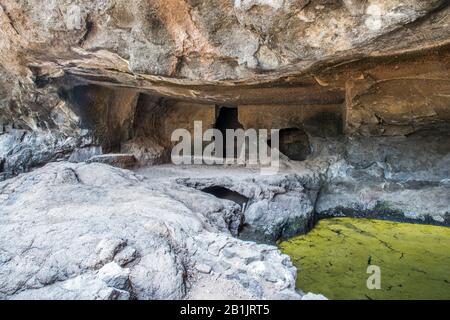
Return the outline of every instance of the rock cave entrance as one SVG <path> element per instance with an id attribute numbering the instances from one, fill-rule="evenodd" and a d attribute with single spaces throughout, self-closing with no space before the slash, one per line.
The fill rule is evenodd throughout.
<path id="1" fill-rule="evenodd" d="M 90 130 L 93 138 L 93 144 L 101 146 L 104 153 L 120 153 L 122 142 L 128 140 L 132 137 L 133 123 L 133 116 L 135 112 L 135 107 L 138 99 L 138 95 L 136 91 L 127 89 L 107 87 L 98 85 L 88 84 L 83 84 L 70 87 L 59 87 L 58 94 L 61 99 L 69 103 L 74 113 L 79 119 L 79 126 L 83 129 Z"/>
<path id="2" fill-rule="evenodd" d="M 185 128 L 193 135 L 195 121 L 202 121 L 204 130 L 212 128 L 218 129 L 223 134 L 223 157 L 238 158 L 240 148 L 238 138 L 234 136 L 234 147 L 233 154 L 226 154 L 227 140 L 226 129 L 259 129 L 282 128 L 279 133 L 280 140 L 279 149 L 288 158 L 295 161 L 304 161 L 312 151 L 309 136 L 328 136 L 319 124 L 327 124 L 326 128 L 331 127 L 338 135 L 342 118 L 342 106 L 338 105 L 315 106 L 291 105 L 241 105 L 219 104 L 174 99 L 143 93 L 128 89 L 105 87 L 97 85 L 86 84 L 68 88 L 60 88 L 60 97 L 68 101 L 81 121 L 81 126 L 91 130 L 94 138 L 94 144 L 101 146 L 103 153 L 133 154 L 140 166 L 170 163 L 170 152 L 174 145 L 170 135 L 178 128 Z M 334 116 L 324 120 L 323 114 Z M 269 138 L 268 146 L 273 147 Z"/>
<path id="3" fill-rule="evenodd" d="M 244 129 L 243 125 L 239 122 L 238 115 L 238 108 L 235 106 L 216 106 L 216 120 L 214 128 L 219 130 L 222 134 L 223 138 L 223 157 L 230 156 L 226 154 L 227 139 L 226 136 L 226 129 L 234 129 L 232 130 L 240 129 Z M 237 157 L 237 144 L 235 140 L 235 148 L 234 152 L 233 157 Z"/>
<path id="4" fill-rule="evenodd" d="M 301 161 L 306 160 L 307 156 L 311 154 L 311 148 L 308 136 L 304 130 L 297 128 L 284 128 L 279 131 L 279 146 L 280 152 L 287 156 L 291 160 L 297 161 Z M 271 140 L 268 140 L 269 147 L 271 147 Z"/>
<path id="5" fill-rule="evenodd" d="M 305 160 L 310 153 L 311 153 L 311 149 L 308 136 L 305 131 L 297 128 L 286 128 L 280 130 L 279 143 L 280 141 L 280 151 L 292 160 L 301 161 Z"/>

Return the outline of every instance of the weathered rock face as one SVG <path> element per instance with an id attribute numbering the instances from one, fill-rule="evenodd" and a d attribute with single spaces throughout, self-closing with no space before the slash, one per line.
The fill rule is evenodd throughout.
<path id="1" fill-rule="evenodd" d="M 236 0 L 72 1 L 0 0 L 0 181 L 53 161 L 69 160 L 0 183 L 1 240 L 12 248 L 0 254 L 0 297 L 13 298 L 39 297 L 88 298 L 205 298 L 203 288 L 221 287 L 216 297 L 269 298 L 299 298 L 293 287 L 293 272 L 291 263 L 270 246 L 242 242 L 233 235 L 266 242 L 307 231 L 316 218 L 337 215 L 353 215 L 449 224 L 450 134 L 450 2 L 445 0 L 365 0 Z M 200 178 L 191 167 L 189 176 L 176 176 L 177 181 L 148 181 L 128 172 L 92 162 L 103 162 L 124 167 L 153 165 L 169 162 L 172 145 L 171 134 L 178 127 L 193 132 L 195 120 L 203 121 L 203 131 L 209 128 L 282 129 L 280 150 L 284 153 L 280 175 L 268 179 L 251 175 L 231 177 L 219 173 Z M 229 200 L 200 191 L 220 187 L 235 193 Z M 170 168 L 163 175 L 178 170 Z"/>
<path id="2" fill-rule="evenodd" d="M 329 167 L 327 181 L 322 184 L 315 208 L 317 217 L 336 216 L 349 216 L 381 218 L 392 220 L 422 222 L 437 224 L 450 225 L 450 202 L 448 196 L 450 189 L 449 179 L 450 155 L 450 136 L 448 132 L 438 132 L 436 133 L 417 134 L 406 137 L 368 137 L 354 138 L 345 142 L 336 162 Z"/>
<path id="3" fill-rule="evenodd" d="M 241 223 L 241 213 L 231 201 L 220 201 L 215 198 L 173 182 L 146 179 L 131 172 L 101 164 L 84 164 L 54 163 L 37 170 L 0 183 L 1 196 L 0 279 L 0 299 L 162 299 L 201 298 L 207 290 L 214 291 L 217 298 L 233 299 L 238 298 L 259 299 L 264 298 L 297 299 L 303 296 L 295 291 L 295 269 L 286 255 L 282 255 L 275 247 L 242 241 L 232 237 Z"/>
<path id="4" fill-rule="evenodd" d="M 347 132 L 368 135 L 405 135 L 425 126 L 448 124 L 449 86 L 449 2 L 442 0 L 418 1 L 339 1 L 308 0 L 270 1 L 182 1 L 68 1 L 48 2 L 3 0 L 0 6 L 0 121 L 2 133 L 1 154 L 3 176 L 9 176 L 57 158 L 68 158 L 72 149 L 102 146 L 104 152 L 132 152 L 144 163 L 152 164 L 167 161 L 167 153 L 161 139 L 133 135 L 134 120 L 143 117 L 173 126 L 175 117 L 179 119 L 191 114 L 193 110 L 169 114 L 166 119 L 159 120 L 149 115 L 148 98 L 140 102 L 139 91 L 157 102 L 163 97 L 174 100 L 170 104 L 184 103 L 229 104 L 252 108 L 265 105 L 276 114 L 285 114 L 282 120 L 296 114 L 302 126 L 309 127 L 311 133 L 322 135 L 331 130 L 321 125 L 331 109 L 332 117 L 342 118 L 342 126 Z M 240 116 L 250 125 L 265 123 L 246 115 L 243 107 Z M 304 111 L 286 112 L 289 106 L 297 106 Z M 24 133 L 23 141 L 12 145 Z M 196 112 L 203 120 L 208 115 Z M 158 129 L 158 134 L 165 133 L 164 129 Z"/>
<path id="5" fill-rule="evenodd" d="M 245 226 L 238 233 L 243 237 L 261 241 L 269 241 L 273 242 L 281 238 L 287 238 L 300 233 L 306 233 L 311 227 L 313 221 L 314 199 L 312 199 L 303 185 L 300 177 L 293 175 L 279 175 L 267 177 L 255 175 L 242 178 L 238 176 L 231 178 L 222 177 L 216 178 L 181 178 L 176 181 L 187 186 L 202 190 L 216 186 L 224 187 L 229 190 L 238 193 L 246 198 L 243 208 Z"/>
<path id="6" fill-rule="evenodd" d="M 3 50 L 10 53 L 15 50 L 37 58 L 40 54 L 53 62 L 64 52 L 61 61 L 72 59 L 83 63 L 85 53 L 104 61 L 102 54 L 107 54 L 116 61 L 125 60 L 129 62 L 129 70 L 134 73 L 207 80 L 243 79 L 253 77 L 262 70 L 280 70 L 287 67 L 299 70 L 318 61 L 359 54 L 364 55 L 383 54 L 396 50 L 409 50 L 427 45 L 440 44 L 448 40 L 448 30 L 443 30 L 429 39 L 429 32 L 437 27 L 445 26 L 446 21 L 435 19 L 424 22 L 419 19 L 429 18 L 431 13 L 438 12 L 446 7 L 448 1 L 440 0 L 419 1 L 415 0 L 403 1 L 394 0 L 386 1 L 371 0 L 367 2 L 310 0 L 268 1 L 188 1 L 182 0 L 160 1 L 137 1 L 129 2 L 120 0 L 96 2 L 86 1 L 67 1 L 43 4 L 35 0 L 18 2 L 5 0 L 1 3 L 6 46 Z M 414 35 L 406 30 L 400 30 L 397 35 L 390 32 L 415 22 L 409 29 L 416 31 Z M 400 44 L 397 39 L 401 35 L 405 36 Z M 8 47 L 13 41 L 17 42 L 12 49 Z"/>

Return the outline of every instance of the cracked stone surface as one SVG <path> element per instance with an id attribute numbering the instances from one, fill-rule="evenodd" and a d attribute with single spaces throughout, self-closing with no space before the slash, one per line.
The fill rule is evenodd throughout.
<path id="1" fill-rule="evenodd" d="M 168 193 L 160 182 L 153 181 L 128 171 L 102 164 L 77 164 L 62 162 L 47 165 L 40 169 L 0 183 L 1 197 L 0 215 L 1 223 L 0 298 L 7 299 L 164 299 L 200 298 L 202 293 L 198 286 L 219 281 L 225 285 L 219 297 L 232 299 L 243 296 L 254 299 L 272 298 L 299 299 L 303 295 L 295 290 L 295 269 L 287 256 L 280 253 L 276 247 L 244 241 L 232 237 L 233 225 L 227 222 L 234 215 L 239 222 L 241 212 L 226 210 L 233 205 L 226 203 L 221 207 L 214 204 L 219 201 L 191 188 L 190 198 L 201 198 L 206 207 L 217 210 L 213 218 L 209 217 L 209 213 L 189 206 L 176 198 L 177 188 Z M 181 190 L 189 188 L 178 185 Z"/>
<path id="2" fill-rule="evenodd" d="M 430 37 L 430 29 L 435 29 L 448 23 L 444 13 L 441 19 L 432 19 L 434 12 L 446 9 L 447 1 L 441 0 L 420 1 L 416 0 L 401 1 L 397 0 L 382 1 L 374 0 L 362 3 L 355 1 L 290 0 L 286 1 L 197 1 L 181 0 L 135 1 L 131 3 L 120 0 L 94 2 L 83 0 L 43 4 L 36 0 L 16 1 L 4 0 L 1 7 L 4 43 L 1 50 L 12 56 L 16 50 L 31 54 L 36 49 L 35 58 L 55 62 L 55 66 L 63 65 L 72 60 L 77 64 L 74 69 L 100 57 L 109 57 L 109 63 L 122 62 L 113 68 L 122 72 L 123 65 L 133 73 L 197 79 L 219 80 L 252 78 L 260 71 L 279 71 L 288 68 L 301 70 L 315 62 L 344 56 L 378 54 L 394 51 L 410 50 L 419 46 L 417 39 L 424 38 L 423 42 L 430 45 L 446 41 L 449 35 L 445 29 Z M 51 55 L 64 51 L 65 55 L 55 61 Z M 42 52 L 52 41 L 56 44 L 46 53 Z M 395 42 L 400 35 L 404 36 L 401 43 Z M 14 59 L 9 67 L 14 68 Z"/>
<path id="3" fill-rule="evenodd" d="M 236 175 L 232 178 L 226 177 L 204 178 L 181 178 L 177 179 L 178 183 L 201 190 L 213 186 L 222 186 L 239 193 L 250 199 L 245 205 L 244 215 L 245 217 L 245 234 L 254 239 L 259 237 L 265 239 L 274 241 L 282 237 L 285 238 L 301 233 L 305 233 L 310 227 L 313 217 L 314 203 L 303 186 L 301 178 L 294 174 L 288 175 L 276 175 L 267 177 L 256 174 L 250 177 L 243 179 Z"/>
<path id="4" fill-rule="evenodd" d="M 73 151 L 103 147 L 103 152 L 121 152 L 113 149 L 123 143 L 122 153 L 134 153 L 149 164 L 158 163 L 167 158 L 166 150 L 156 143 L 131 139 L 130 131 L 139 94 L 184 100 L 192 103 L 254 105 L 345 105 L 346 126 L 350 133 L 369 135 L 408 135 L 425 125 L 448 122 L 449 88 L 449 2 L 444 0 L 368 1 L 333 0 L 237 1 L 220 0 L 208 1 L 178 0 L 139 1 L 110 0 L 97 2 L 85 0 L 49 2 L 2 0 L 0 11 L 0 180 L 57 159 L 67 160 Z"/>

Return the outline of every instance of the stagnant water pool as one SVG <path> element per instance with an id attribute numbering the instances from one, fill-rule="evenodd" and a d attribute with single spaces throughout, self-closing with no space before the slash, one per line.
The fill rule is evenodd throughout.
<path id="1" fill-rule="evenodd" d="M 450 228 L 436 226 L 363 219 L 343 218 L 332 218 L 319 221 L 315 228 L 306 235 L 295 237 L 279 243 L 280 249 L 290 256 L 298 271 L 297 286 L 303 290 L 323 294 L 330 299 L 450 299 Z M 367 280 L 373 273 L 367 274 L 368 265 L 380 266 L 381 289 L 367 289 Z"/>

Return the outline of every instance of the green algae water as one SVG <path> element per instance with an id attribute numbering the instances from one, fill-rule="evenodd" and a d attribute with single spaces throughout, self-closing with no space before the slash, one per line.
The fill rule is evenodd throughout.
<path id="1" fill-rule="evenodd" d="M 279 243 L 280 249 L 290 256 L 298 270 L 297 287 L 307 292 L 322 293 L 330 299 L 450 299 L 450 228 L 437 226 L 393 222 L 377 220 L 346 218 L 332 218 L 319 221 L 315 228 L 306 235 L 298 236 Z M 381 289 L 368 289 L 366 283 L 371 274 L 367 273 L 368 264 L 379 266 L 381 271 Z"/>

